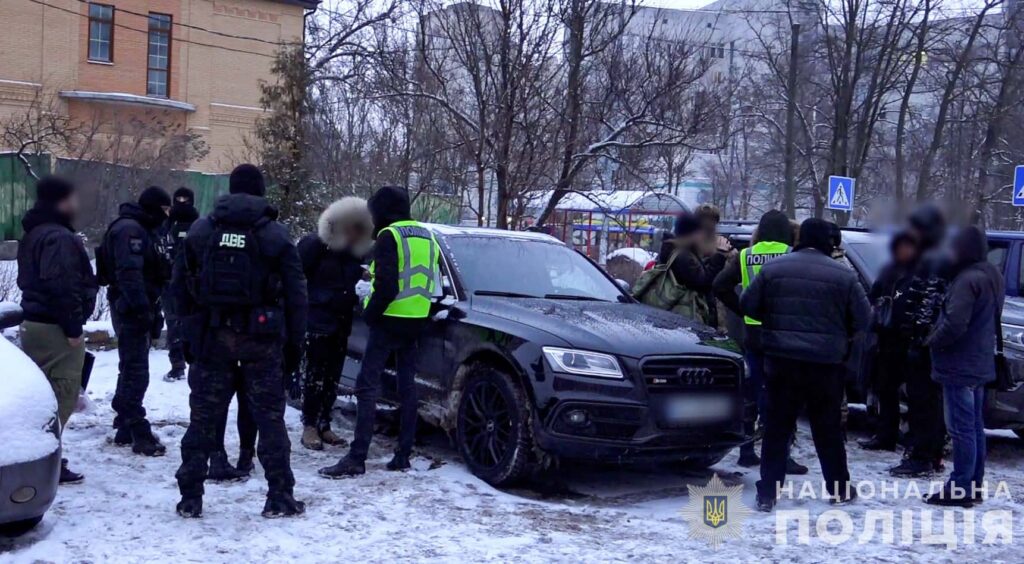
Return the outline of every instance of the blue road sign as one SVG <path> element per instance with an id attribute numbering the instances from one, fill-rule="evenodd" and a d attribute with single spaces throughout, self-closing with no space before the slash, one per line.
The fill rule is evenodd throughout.
<path id="1" fill-rule="evenodd" d="M 1024 165 L 1017 165 L 1015 169 L 1013 187 L 1013 206 L 1024 206 Z"/>
<path id="2" fill-rule="evenodd" d="M 827 208 L 840 211 L 851 211 L 853 206 L 855 187 L 855 178 L 836 176 L 829 176 Z"/>

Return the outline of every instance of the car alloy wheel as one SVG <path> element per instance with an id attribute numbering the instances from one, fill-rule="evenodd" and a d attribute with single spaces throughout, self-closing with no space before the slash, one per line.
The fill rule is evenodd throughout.
<path id="1" fill-rule="evenodd" d="M 530 408 L 524 392 L 511 375 L 479 363 L 471 368 L 460 397 L 457 424 L 457 441 L 460 452 L 469 469 L 477 476 L 495 486 L 503 486 L 514 482 L 529 472 L 532 453 L 532 434 L 530 430 Z"/>

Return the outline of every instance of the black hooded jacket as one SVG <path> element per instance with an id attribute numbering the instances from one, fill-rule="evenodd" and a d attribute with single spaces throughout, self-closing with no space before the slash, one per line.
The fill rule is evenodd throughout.
<path id="1" fill-rule="evenodd" d="M 931 350 L 933 379 L 938 382 L 956 385 L 978 385 L 995 379 L 994 353 L 996 342 L 996 320 L 1000 317 L 1005 296 L 1004 279 L 999 270 L 987 261 L 988 244 L 985 235 L 979 228 L 971 226 L 964 229 L 955 236 L 952 242 L 956 260 L 953 266 L 954 276 L 945 295 L 937 323 L 925 343 Z"/>
<path id="2" fill-rule="evenodd" d="M 373 194 L 367 203 L 373 218 L 376 242 L 373 249 L 374 271 L 374 291 L 364 311 L 364 317 L 367 323 L 372 325 L 381 321 L 387 308 L 399 293 L 399 280 L 397 243 L 389 231 L 382 231 L 397 221 L 411 220 L 411 206 L 407 190 L 395 187 L 383 187 Z"/>
<path id="3" fill-rule="evenodd" d="M 79 338 L 83 332 L 83 325 L 94 310 L 98 288 L 98 283 L 82 240 L 74 233 L 68 221 L 55 210 L 47 206 L 38 204 L 24 215 L 22 223 L 25 234 L 18 248 L 18 285 L 22 292 L 21 306 L 26 320 L 59 325 L 67 338 Z"/>
<path id="4" fill-rule="evenodd" d="M 165 219 L 161 215 L 149 213 L 134 201 L 120 205 L 119 216 L 109 227 L 103 239 L 101 255 L 103 276 L 109 285 L 108 298 L 111 304 L 122 316 L 145 320 L 158 314 L 159 299 L 166 283 L 168 272 L 165 261 L 159 250 L 159 229 Z"/>
<path id="5" fill-rule="evenodd" d="M 175 202 L 171 209 L 167 220 L 164 224 L 161 231 L 166 249 L 172 263 L 177 254 L 180 249 L 181 245 L 193 223 L 199 218 L 199 214 L 195 207 L 190 204 L 186 204 Z"/>
<path id="6" fill-rule="evenodd" d="M 838 364 L 844 361 L 849 351 L 850 341 L 856 334 L 867 329 L 870 322 L 870 307 L 862 287 L 854 271 L 831 257 L 832 233 L 827 221 L 809 219 L 801 226 L 800 245 L 795 252 L 776 258 L 764 266 L 741 297 L 741 308 L 743 313 L 762 321 L 761 336 L 763 350 L 767 355 L 820 364 Z"/>
<path id="7" fill-rule="evenodd" d="M 219 242 L 213 241 L 217 222 L 225 222 L 233 225 L 252 226 L 265 218 L 269 221 L 256 229 L 257 244 L 268 271 L 280 279 L 280 292 L 267 307 L 281 307 L 285 318 L 282 337 L 291 345 L 301 345 L 305 337 L 308 307 L 306 282 L 298 252 L 286 228 L 276 220 L 278 213 L 264 198 L 245 194 L 232 194 L 220 197 L 211 216 L 198 220 L 193 224 L 175 261 L 172 288 L 178 315 L 187 318 L 185 340 L 194 345 L 202 338 L 198 332 L 207 326 L 203 319 L 209 314 L 197 301 L 191 290 L 200 276 L 204 252 Z"/>

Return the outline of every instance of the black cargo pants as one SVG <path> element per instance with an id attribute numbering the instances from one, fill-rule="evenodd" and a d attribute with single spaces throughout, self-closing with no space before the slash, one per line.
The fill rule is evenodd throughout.
<path id="1" fill-rule="evenodd" d="M 118 342 L 119 371 L 112 406 L 116 414 L 114 421 L 114 428 L 129 427 L 146 419 L 146 411 L 143 405 L 145 395 L 148 388 L 150 376 L 149 371 L 150 334 L 152 322 L 143 317 L 125 316 L 112 308 L 111 314 L 113 326 Z"/>
<path id="2" fill-rule="evenodd" d="M 202 356 L 197 361 L 199 369 L 191 382 L 190 404 L 191 412 L 190 425 L 182 441 L 182 463 L 176 474 L 182 497 L 203 495 L 209 456 L 221 449 L 223 437 L 221 430 L 231 399 L 235 392 L 236 378 L 240 377 L 249 409 L 259 434 L 257 455 L 268 482 L 268 494 L 292 493 L 295 481 L 290 465 L 290 443 L 284 419 L 286 404 L 282 360 L 282 344 L 278 337 L 242 334 L 227 328 L 213 329 L 207 336 Z"/>

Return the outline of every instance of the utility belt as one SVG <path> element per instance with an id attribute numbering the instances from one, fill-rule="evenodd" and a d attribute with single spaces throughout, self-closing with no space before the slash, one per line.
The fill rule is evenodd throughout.
<path id="1" fill-rule="evenodd" d="M 248 309 L 212 307 L 207 316 L 207 326 L 212 329 L 227 328 L 241 334 L 262 335 L 283 335 L 284 321 L 284 313 L 281 307 L 273 306 L 262 306 Z"/>

